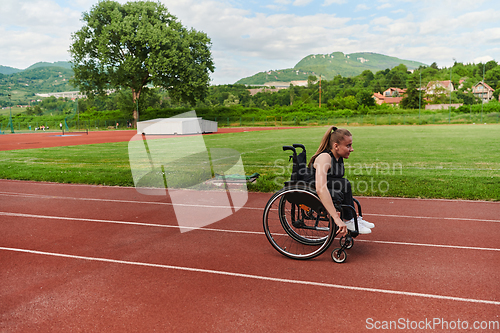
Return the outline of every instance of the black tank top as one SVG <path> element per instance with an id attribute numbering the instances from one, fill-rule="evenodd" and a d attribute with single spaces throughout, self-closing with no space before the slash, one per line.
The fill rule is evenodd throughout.
<path id="1" fill-rule="evenodd" d="M 344 176 L 345 171 L 343 159 L 341 156 L 338 161 L 330 150 L 326 150 L 321 153 L 327 153 L 330 155 L 331 159 L 331 166 L 327 173 L 327 182 L 330 184 L 336 179 L 345 177 Z M 312 165 L 311 168 L 310 181 L 315 181 L 316 170 Z"/>

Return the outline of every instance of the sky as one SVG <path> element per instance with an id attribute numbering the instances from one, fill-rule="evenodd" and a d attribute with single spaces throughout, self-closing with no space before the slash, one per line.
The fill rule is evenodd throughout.
<path id="1" fill-rule="evenodd" d="M 439 67 L 449 67 L 455 61 L 465 63 L 479 63 L 491 60 L 500 61 L 500 1 L 496 0 L 322 0 L 159 0 L 186 27 L 205 32 L 212 41 L 212 54 L 216 69 L 212 76 L 211 84 L 231 84 L 242 78 L 264 71 L 291 68 L 304 57 L 313 54 L 372 52 L 420 62 L 430 65 L 435 61 Z M 70 61 L 69 46 L 71 42 L 71 35 L 83 26 L 82 13 L 90 11 L 97 1 L 93 0 L 2 0 L 0 12 L 0 65 L 24 69 L 37 62 Z M 117 0 L 122 4 L 128 1 Z"/>

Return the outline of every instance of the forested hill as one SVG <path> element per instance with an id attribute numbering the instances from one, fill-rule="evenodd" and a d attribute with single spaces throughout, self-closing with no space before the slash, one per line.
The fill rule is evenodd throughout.
<path id="1" fill-rule="evenodd" d="M 286 82 L 302 80 L 307 80 L 310 75 L 320 76 L 326 80 L 332 80 L 337 74 L 346 77 L 351 77 L 359 75 L 366 70 L 370 70 L 374 73 L 381 70 L 391 69 L 403 63 L 409 69 L 415 69 L 421 66 L 427 66 L 427 65 L 416 61 L 406 60 L 374 53 L 370 53 L 366 52 L 360 53 L 345 54 L 341 52 L 335 52 L 330 54 L 309 55 L 298 62 L 293 69 L 286 69 L 273 71 L 261 72 L 249 77 L 239 80 L 236 84 L 261 85 L 270 82 Z"/>
<path id="2" fill-rule="evenodd" d="M 61 67 L 67 69 L 71 69 L 71 63 L 66 61 L 60 61 L 52 63 L 46 62 L 39 62 L 34 64 L 23 70 L 24 69 L 19 69 L 11 67 L 5 66 L 0 65 L 0 74 L 8 75 L 21 72 L 43 67 Z"/>
<path id="3" fill-rule="evenodd" d="M 70 78 L 75 75 L 68 62 L 58 62 L 53 64 L 43 63 L 37 63 L 24 70 L 8 74 L 0 74 L 0 106 L 5 106 L 10 105 L 8 94 L 12 95 L 11 96 L 13 106 L 20 104 L 27 105 L 28 101 L 38 98 L 34 95 L 37 93 L 45 93 L 78 90 L 69 83 Z"/>

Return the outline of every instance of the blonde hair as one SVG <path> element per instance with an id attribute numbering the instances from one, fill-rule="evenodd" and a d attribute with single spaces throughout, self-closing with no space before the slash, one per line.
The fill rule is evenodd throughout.
<path id="1" fill-rule="evenodd" d="M 310 167 L 314 162 L 317 156 L 326 150 L 331 150 L 334 143 L 340 144 L 341 141 L 347 136 L 353 136 L 347 129 L 339 129 L 335 126 L 331 126 L 326 132 L 321 141 L 318 149 L 314 155 L 312 156 L 308 165 Z"/>

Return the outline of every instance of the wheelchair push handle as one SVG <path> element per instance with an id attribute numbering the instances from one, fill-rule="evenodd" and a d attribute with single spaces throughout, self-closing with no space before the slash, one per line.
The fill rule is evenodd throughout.
<path id="1" fill-rule="evenodd" d="M 305 150 L 305 146 L 301 144 L 293 144 L 293 147 L 296 148 L 301 148 L 304 152 Z"/>
<path id="2" fill-rule="evenodd" d="M 293 151 L 294 154 L 296 154 L 296 149 L 294 147 L 285 145 L 286 146 L 281 147 L 283 148 L 283 152 L 284 151 L 290 150 Z"/>

